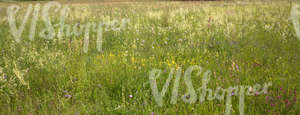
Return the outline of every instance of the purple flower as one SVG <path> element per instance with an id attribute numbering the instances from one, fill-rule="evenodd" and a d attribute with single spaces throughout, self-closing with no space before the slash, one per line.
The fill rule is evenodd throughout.
<path id="1" fill-rule="evenodd" d="M 283 88 L 280 88 L 280 90 L 283 90 Z"/>
<path id="2" fill-rule="evenodd" d="M 269 99 L 269 96 L 266 96 L 266 101 L 270 100 Z"/>
<path id="3" fill-rule="evenodd" d="M 279 99 L 283 96 L 280 95 L 276 97 L 278 98 Z"/>
<path id="4" fill-rule="evenodd" d="M 130 95 L 128 96 L 131 98 L 134 96 Z"/>
<path id="5" fill-rule="evenodd" d="M 275 105 L 276 104 L 272 103 L 271 106 L 274 107 Z"/>
<path id="6" fill-rule="evenodd" d="M 231 94 L 233 97 L 234 93 L 234 92 L 232 92 Z"/>
<path id="7" fill-rule="evenodd" d="M 71 96 L 73 95 L 64 95 L 64 97 L 69 98 L 73 97 Z"/>
<path id="8" fill-rule="evenodd" d="M 239 67 L 237 63 L 236 65 L 236 69 L 239 70 Z"/>
<path id="9" fill-rule="evenodd" d="M 154 115 L 154 112 L 151 112 L 151 115 Z"/>
<path id="10" fill-rule="evenodd" d="M 68 93 L 68 91 L 66 90 L 62 91 L 65 93 Z"/>

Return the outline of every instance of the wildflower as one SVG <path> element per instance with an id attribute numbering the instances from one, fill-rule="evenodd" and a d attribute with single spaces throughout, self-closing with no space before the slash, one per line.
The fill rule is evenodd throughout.
<path id="1" fill-rule="evenodd" d="M 250 86 L 248 90 L 251 92 L 253 90 L 252 86 L 251 88 Z"/>
<path id="2" fill-rule="evenodd" d="M 263 93 L 265 94 L 269 93 L 267 92 L 267 91 Z"/>
<path id="3" fill-rule="evenodd" d="M 271 106 L 274 107 L 275 105 L 276 104 L 272 103 Z"/>
<path id="4" fill-rule="evenodd" d="M 69 98 L 73 97 L 71 96 L 73 95 L 64 95 L 64 97 Z"/>
<path id="5" fill-rule="evenodd" d="M 270 100 L 269 99 L 269 96 L 266 96 L 266 101 Z"/>
<path id="6" fill-rule="evenodd" d="M 285 101 L 287 105 L 285 106 L 289 106 L 291 103 L 288 99 Z"/>
<path id="7" fill-rule="evenodd" d="M 239 67 L 238 66 L 234 60 L 232 60 L 232 70 L 237 70 L 238 72 Z"/>
<path id="8" fill-rule="evenodd" d="M 146 13 L 149 18 L 154 19 L 161 19 L 161 15 L 164 13 L 160 11 L 158 12 L 151 12 L 153 11 L 149 12 Z"/>
<path id="9" fill-rule="evenodd" d="M 237 63 L 236 65 L 236 69 L 239 70 L 239 67 Z"/>
<path id="10" fill-rule="evenodd" d="M 177 40 L 180 42 L 182 42 L 184 40 L 181 38 Z"/>
<path id="11" fill-rule="evenodd" d="M 255 96 L 258 96 L 259 94 L 258 90 L 255 94 Z"/>
<path id="12" fill-rule="evenodd" d="M 134 96 L 130 95 L 128 96 L 131 98 Z"/>
<path id="13" fill-rule="evenodd" d="M 281 95 L 277 96 L 278 99 L 282 98 L 281 97 Z"/>
<path id="14" fill-rule="evenodd" d="M 151 115 L 154 115 L 154 112 L 151 112 Z"/>
<path id="15" fill-rule="evenodd" d="M 234 93 L 234 92 L 232 92 L 231 94 L 233 97 Z"/>
<path id="16" fill-rule="evenodd" d="M 65 93 L 68 93 L 68 91 L 66 90 L 62 91 Z"/>

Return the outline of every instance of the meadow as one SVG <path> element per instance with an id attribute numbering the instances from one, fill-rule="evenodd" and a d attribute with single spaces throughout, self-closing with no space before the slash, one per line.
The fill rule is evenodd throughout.
<path id="1" fill-rule="evenodd" d="M 35 35 L 33 41 L 29 36 L 34 15 L 30 15 L 21 35 L 20 42 L 16 41 L 12 33 L 7 12 L 7 8 L 12 5 L 22 6 L 15 17 L 18 27 L 22 24 L 29 4 L 35 4 L 39 2 L 0 2 L 0 114 L 6 115 L 13 114 L 61 114 L 65 115 L 132 114 L 150 115 L 179 114 L 220 115 L 225 113 L 225 100 L 217 100 L 201 102 L 197 99 L 195 103 L 186 103 L 181 98 L 187 91 L 187 86 L 182 78 L 179 82 L 178 99 L 176 104 L 169 103 L 172 96 L 173 78 L 163 98 L 165 103 L 160 107 L 155 101 L 149 81 L 149 72 L 156 68 L 164 71 L 156 81 L 160 92 L 163 87 L 171 70 L 181 68 L 183 73 L 188 67 L 197 65 L 212 72 L 211 79 L 207 86 L 214 90 L 218 87 L 226 88 L 232 86 L 248 85 L 252 86 L 256 84 L 272 83 L 267 93 L 251 96 L 245 96 L 244 115 L 262 115 L 266 114 L 295 115 L 300 114 L 300 70 L 300 40 L 297 36 L 291 18 L 291 10 L 293 6 L 300 3 L 284 1 L 268 2 L 192 2 L 60 2 L 62 6 L 70 6 L 69 14 L 65 19 L 65 23 L 71 25 L 92 22 L 110 22 L 114 20 L 119 21 L 123 19 L 129 20 L 120 30 L 104 29 L 102 35 L 102 52 L 97 51 L 97 32 L 91 30 L 89 41 L 88 50 L 84 50 L 85 34 L 64 36 L 59 39 L 57 35 L 52 39 L 44 39 L 38 33 L 46 27 L 41 16 L 37 16 Z M 231 115 L 239 114 L 239 96 L 232 98 L 232 106 Z M 49 16 L 53 24 L 60 23 L 59 16 L 61 12 L 52 9 Z M 191 79 L 192 83 L 195 88 L 201 87 L 202 77 L 193 73 Z M 60 31 L 58 26 L 53 28 L 55 32 Z M 41 2 L 41 8 L 48 2 Z M 197 97 L 201 94 L 198 90 Z M 62 32 L 66 34 L 71 32 Z"/>

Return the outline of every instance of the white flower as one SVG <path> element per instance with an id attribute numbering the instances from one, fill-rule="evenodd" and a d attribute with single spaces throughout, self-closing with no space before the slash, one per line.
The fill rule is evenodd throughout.
<path id="1" fill-rule="evenodd" d="M 252 87 L 249 87 L 249 88 L 250 93 L 253 89 Z"/>
<path id="2" fill-rule="evenodd" d="M 162 11 L 155 12 L 151 11 L 150 11 L 146 13 L 147 16 L 152 19 L 161 19 L 161 17 L 163 13 Z"/>

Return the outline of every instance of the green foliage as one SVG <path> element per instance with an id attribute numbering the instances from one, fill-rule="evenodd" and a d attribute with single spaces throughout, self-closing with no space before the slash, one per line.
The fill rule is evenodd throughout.
<path id="1" fill-rule="evenodd" d="M 67 37 L 60 39 L 46 40 L 37 35 L 33 41 L 28 39 L 30 20 L 23 33 L 21 43 L 16 43 L 10 32 L 8 21 L 1 14 L 0 25 L 0 114 L 140 114 L 187 114 L 191 113 L 200 114 L 224 114 L 225 106 L 225 101 L 207 101 L 203 103 L 197 102 L 193 104 L 184 103 L 179 97 L 176 105 L 170 104 L 172 88 L 166 92 L 164 106 L 160 107 L 155 103 L 149 83 L 149 71 L 156 68 L 166 71 L 157 81 L 161 90 L 171 68 L 182 67 L 184 71 L 188 66 L 199 65 L 214 72 L 208 85 L 211 89 L 231 86 L 261 84 L 272 81 L 272 86 L 266 95 L 250 96 L 245 98 L 245 114 L 294 114 L 299 113 L 299 93 L 290 96 L 288 92 L 299 92 L 299 64 L 300 54 L 299 42 L 293 29 L 292 23 L 288 20 L 290 13 L 290 3 L 286 2 L 260 3 L 245 2 L 233 3 L 218 2 L 200 3 L 155 2 L 125 3 L 119 2 L 105 3 L 94 3 L 70 5 L 71 11 L 66 23 L 72 25 L 78 22 L 82 24 L 95 21 L 129 18 L 130 22 L 123 31 L 104 31 L 103 36 L 103 52 L 96 52 L 96 37 L 91 37 L 88 54 L 83 52 L 83 35 Z M 191 76 L 195 90 L 201 86 L 201 77 Z M 275 107 L 265 100 L 267 95 L 273 98 L 283 94 L 282 99 L 274 99 Z M 232 114 L 238 114 L 238 98 L 233 98 L 233 109 Z M 179 92 L 180 97 L 186 92 L 186 86 L 181 78 Z M 37 33 L 46 27 L 40 17 L 37 26 Z M 52 11 L 51 16 L 52 23 L 59 23 L 57 13 Z M 20 13 L 17 20 L 19 26 L 24 13 Z M 290 106 L 285 106 L 285 99 L 292 101 Z M 21 12 L 25 12 L 27 7 L 22 7 Z M 297 96 L 297 100 L 293 101 L 293 96 Z M 280 88 L 284 89 L 287 93 L 283 93 Z M 55 27 L 56 32 L 60 27 Z M 201 92 L 197 92 L 198 97 Z"/>

